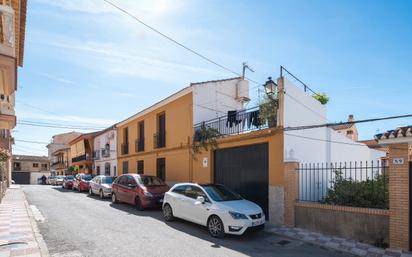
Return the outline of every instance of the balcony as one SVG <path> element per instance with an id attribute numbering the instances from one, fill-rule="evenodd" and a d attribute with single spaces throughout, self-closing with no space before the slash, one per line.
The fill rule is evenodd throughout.
<path id="1" fill-rule="evenodd" d="M 138 138 L 137 140 L 136 138 L 135 145 L 135 152 L 141 152 L 145 150 L 144 147 L 145 149 L 144 144 L 144 138 Z"/>
<path id="2" fill-rule="evenodd" d="M 11 6 L 7 5 L 0 5 L 0 71 L 0 95 L 4 95 L 9 96 L 15 92 L 16 88 L 16 75 L 17 69 L 15 37 L 15 33 L 14 12 Z"/>
<path id="3" fill-rule="evenodd" d="M 155 133 L 153 137 L 154 142 L 154 146 L 155 150 L 157 148 L 162 148 L 166 146 L 166 132 L 161 133 L 159 132 L 157 133 Z"/>
<path id="4" fill-rule="evenodd" d="M 68 164 L 67 161 L 54 161 L 56 162 L 52 162 L 51 167 L 54 169 L 66 169 L 68 168 Z"/>
<path id="5" fill-rule="evenodd" d="M 274 110 L 273 115 L 267 119 L 262 121 L 259 107 L 256 107 L 241 111 L 228 112 L 228 115 L 217 118 L 199 123 L 194 126 L 195 136 L 194 134 L 195 141 L 199 141 L 201 138 L 201 133 L 202 125 L 209 129 L 213 129 L 221 136 L 237 135 L 239 134 L 248 133 L 276 126 L 276 114 Z"/>
<path id="6" fill-rule="evenodd" d="M 73 158 L 72 159 L 72 163 L 83 161 L 93 160 L 92 159 L 92 157 L 91 159 L 89 154 L 84 154 Z"/>
<path id="7" fill-rule="evenodd" d="M 124 143 L 122 144 L 121 145 L 121 154 L 124 155 L 129 154 L 129 145 L 128 143 Z"/>
<path id="8" fill-rule="evenodd" d="M 11 6 L 7 5 L 0 5 L 0 22 L 2 30 L 0 32 L 0 54 L 5 55 L 12 57 L 15 57 L 15 45 L 14 16 L 14 12 Z"/>
<path id="9" fill-rule="evenodd" d="M 101 149 L 101 156 L 104 158 L 109 158 L 110 156 L 110 149 Z"/>
<path id="10" fill-rule="evenodd" d="M 3 150 L 9 150 L 9 152 L 13 143 L 13 138 L 11 136 L 10 130 L 4 129 L 0 129 L 0 149 Z"/>

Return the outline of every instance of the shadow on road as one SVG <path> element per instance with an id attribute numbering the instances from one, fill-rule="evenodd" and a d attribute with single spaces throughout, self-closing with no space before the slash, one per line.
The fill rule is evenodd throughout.
<path id="1" fill-rule="evenodd" d="M 134 208 L 134 206 L 122 203 L 115 203 L 117 204 L 110 203 L 110 207 L 111 207 L 129 214 L 144 217 L 150 217 L 165 223 L 168 226 L 174 229 L 191 235 L 210 242 L 210 247 L 217 248 L 224 247 L 232 249 L 239 252 L 242 252 L 250 256 L 261 256 L 263 252 L 267 251 L 270 246 L 273 250 L 273 245 L 265 244 L 264 245 L 263 240 L 267 241 L 270 237 L 274 237 L 273 235 L 263 231 L 250 232 L 240 236 L 231 235 L 227 235 L 223 238 L 213 238 L 208 232 L 207 228 L 203 226 L 194 223 L 179 219 L 176 219 L 171 222 L 165 222 L 162 215 L 161 207 L 152 209 L 148 209 L 143 211 L 139 211 Z M 261 242 L 262 247 L 250 247 L 250 241 Z"/>

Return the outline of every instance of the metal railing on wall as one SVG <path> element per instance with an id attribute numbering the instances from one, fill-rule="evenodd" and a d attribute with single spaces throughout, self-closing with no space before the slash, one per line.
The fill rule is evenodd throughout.
<path id="1" fill-rule="evenodd" d="M 234 135 L 252 131 L 256 131 L 270 127 L 267 121 L 261 121 L 260 117 L 260 113 L 259 106 L 257 106 L 246 110 L 229 112 L 227 115 L 221 117 L 206 121 L 194 125 L 195 137 L 196 140 L 196 132 L 200 130 L 202 126 L 206 126 L 207 128 L 211 128 L 216 130 L 221 136 L 228 135 Z"/>
<path id="2" fill-rule="evenodd" d="M 336 205 L 385 209 L 389 209 L 389 198 L 388 185 L 389 181 L 388 174 L 388 167 L 385 161 L 372 161 L 358 162 L 325 163 L 317 163 L 301 164 L 298 169 L 299 181 L 299 201 L 304 201 L 313 202 Z"/>

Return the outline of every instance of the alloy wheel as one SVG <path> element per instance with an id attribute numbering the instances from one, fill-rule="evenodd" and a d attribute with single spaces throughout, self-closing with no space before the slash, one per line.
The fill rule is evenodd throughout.
<path id="1" fill-rule="evenodd" d="M 223 237 L 224 235 L 224 230 L 222 221 L 216 216 L 214 216 L 210 218 L 208 224 L 209 233 L 214 237 Z"/>
<path id="2" fill-rule="evenodd" d="M 89 195 L 92 196 L 93 196 L 93 193 L 92 188 L 89 188 Z"/>
<path id="3" fill-rule="evenodd" d="M 113 193 L 112 194 L 112 203 L 117 203 L 116 195 Z"/>
<path id="4" fill-rule="evenodd" d="M 101 189 L 99 193 L 101 199 L 105 198 L 104 197 L 103 191 Z"/>
<path id="5" fill-rule="evenodd" d="M 164 218 L 166 221 L 170 221 L 173 220 L 173 212 L 171 206 L 169 204 L 165 204 L 163 208 L 163 214 Z"/>

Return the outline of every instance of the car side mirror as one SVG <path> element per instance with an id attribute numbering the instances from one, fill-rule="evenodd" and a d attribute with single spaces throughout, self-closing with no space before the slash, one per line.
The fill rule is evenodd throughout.
<path id="1" fill-rule="evenodd" d="M 200 204 L 204 204 L 205 202 L 205 198 L 202 196 L 198 196 L 196 200 L 196 202 Z"/>

